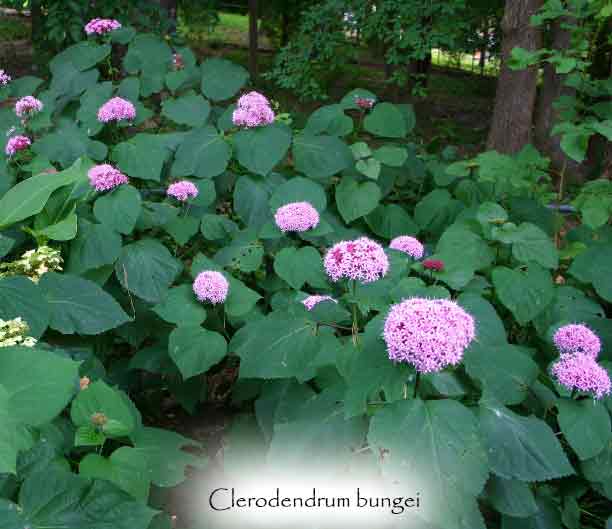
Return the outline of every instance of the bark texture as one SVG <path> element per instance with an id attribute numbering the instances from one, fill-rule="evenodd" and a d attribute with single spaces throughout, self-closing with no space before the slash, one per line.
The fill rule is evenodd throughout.
<path id="1" fill-rule="evenodd" d="M 491 126 L 486 147 L 507 154 L 513 154 L 521 150 L 524 146 L 532 141 L 532 124 L 536 98 L 537 67 L 521 70 L 511 70 L 508 64 L 512 49 L 518 46 L 531 51 L 538 49 L 541 43 L 541 30 L 530 25 L 530 19 L 542 5 L 542 0 L 507 0 L 501 26 L 503 34 L 502 49 L 502 65 L 497 87 L 495 104 Z"/>

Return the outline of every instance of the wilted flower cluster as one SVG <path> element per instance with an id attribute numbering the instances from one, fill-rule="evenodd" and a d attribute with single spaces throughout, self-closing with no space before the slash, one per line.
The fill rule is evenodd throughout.
<path id="1" fill-rule="evenodd" d="M 109 164 L 101 164 L 93 167 L 88 171 L 88 175 L 90 184 L 97 191 L 103 191 L 110 190 L 120 185 L 128 183 L 128 177 Z"/>
<path id="2" fill-rule="evenodd" d="M 38 112 L 42 111 L 44 106 L 42 102 L 38 99 L 32 96 L 25 96 L 17 101 L 15 105 L 15 112 L 18 117 L 25 118 L 30 116 Z"/>
<path id="3" fill-rule="evenodd" d="M 98 121 L 105 123 L 113 121 L 119 121 L 126 120 L 130 121 L 134 119 L 136 115 L 136 111 L 134 106 L 131 102 L 119 97 L 114 97 L 102 105 L 98 111 L 97 116 Z"/>
<path id="4" fill-rule="evenodd" d="M 0 69 L 0 86 L 6 86 L 12 79 L 3 69 Z"/>
<path id="5" fill-rule="evenodd" d="M 475 323 L 473 317 L 455 302 L 443 299 L 431 299 L 414 297 L 392 306 L 385 321 L 383 334 L 390 359 L 397 362 L 406 362 L 413 365 L 418 372 L 425 373 L 437 372 L 450 365 L 456 365 L 461 361 L 465 350 L 475 338 Z"/>
<path id="6" fill-rule="evenodd" d="M 173 54 L 173 66 L 174 70 L 181 70 L 185 67 L 183 59 L 181 54 L 177 52 Z"/>
<path id="7" fill-rule="evenodd" d="M 551 372 L 560 384 L 573 391 L 580 391 L 592 393 L 596 399 L 600 399 L 605 396 L 609 395 L 611 391 L 611 383 L 610 378 L 606 370 L 598 364 L 594 358 L 588 354 L 584 353 L 565 353 L 560 355 L 559 360 L 554 363 L 551 368 Z"/>
<path id="8" fill-rule="evenodd" d="M 284 232 L 304 232 L 317 226 L 320 219 L 317 210 L 308 202 L 295 202 L 284 205 L 276 210 L 275 217 L 275 221 L 280 230 Z"/>
<path id="9" fill-rule="evenodd" d="M 439 260 L 431 259 L 427 259 L 423 261 L 423 267 L 428 270 L 438 271 L 442 271 L 444 269 L 444 265 L 443 261 Z"/>
<path id="10" fill-rule="evenodd" d="M 232 117 L 233 124 L 240 127 L 252 128 L 273 123 L 275 118 L 275 114 L 271 107 L 268 99 L 258 92 L 252 91 L 240 97 L 237 103 L 237 107 L 234 111 Z"/>
<path id="11" fill-rule="evenodd" d="M 330 301 L 337 304 L 337 300 L 328 295 L 311 295 L 302 300 L 302 304 L 305 306 L 308 311 L 310 311 L 317 305 L 322 302 L 326 301 Z"/>
<path id="12" fill-rule="evenodd" d="M 554 334 L 553 339 L 555 345 L 561 354 L 568 353 L 583 353 L 596 359 L 601 349 L 601 342 L 598 336 L 589 328 L 583 324 L 569 324 L 560 327 Z"/>
<path id="13" fill-rule="evenodd" d="M 212 271 L 204 271 L 199 273 L 193 284 L 193 289 L 199 302 L 209 302 L 213 304 L 219 304 L 224 302 L 227 296 L 229 288 L 229 284 L 226 278 L 220 272 Z"/>
<path id="14" fill-rule="evenodd" d="M 91 381 L 89 377 L 85 376 L 84 376 L 80 378 L 79 382 L 79 386 L 81 390 L 84 390 L 88 388 L 90 384 Z"/>
<path id="15" fill-rule="evenodd" d="M 180 181 L 172 184 L 167 188 L 167 195 L 173 197 L 178 200 L 182 202 L 186 201 L 190 198 L 196 198 L 199 193 L 197 186 L 191 182 L 187 181 Z"/>
<path id="16" fill-rule="evenodd" d="M 33 347 L 38 342 L 35 338 L 27 336 L 29 329 L 28 324 L 20 317 L 10 320 L 4 320 L 0 319 L 0 347 L 18 346 Z"/>
<path id="17" fill-rule="evenodd" d="M 358 281 L 365 284 L 375 281 L 385 276 L 389 268 L 389 262 L 383 248 L 376 242 L 366 237 L 362 237 L 352 241 L 342 241 L 334 245 L 327 253 L 324 260 L 324 266 L 327 274 L 334 282 L 344 278 Z"/>
<path id="18" fill-rule="evenodd" d="M 364 110 L 367 110 L 372 109 L 376 101 L 372 98 L 356 97 L 355 100 L 356 105 L 360 108 Z"/>
<path id="19" fill-rule="evenodd" d="M 84 31 L 89 35 L 95 34 L 98 35 L 102 35 L 121 28 L 122 27 L 121 23 L 116 20 L 112 19 L 108 19 L 94 18 L 84 26 Z"/>
<path id="20" fill-rule="evenodd" d="M 390 241 L 390 248 L 404 253 L 416 260 L 421 259 L 424 254 L 424 245 L 417 239 L 410 236 L 399 236 Z"/>
<path id="21" fill-rule="evenodd" d="M 27 251 L 16 261 L 0 264 L 0 277 L 5 277 L 17 275 L 21 275 L 26 276 L 34 282 L 37 283 L 42 275 L 50 271 L 61 271 L 63 262 L 60 251 L 45 245 L 38 248 Z"/>
<path id="22" fill-rule="evenodd" d="M 14 155 L 18 152 L 27 149 L 31 144 L 31 140 L 26 136 L 21 135 L 17 135 L 9 138 L 5 148 L 5 154 L 10 157 Z"/>

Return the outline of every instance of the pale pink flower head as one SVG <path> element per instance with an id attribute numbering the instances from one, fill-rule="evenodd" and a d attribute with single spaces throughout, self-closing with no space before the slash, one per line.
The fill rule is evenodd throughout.
<path id="1" fill-rule="evenodd" d="M 555 345 L 560 353 L 583 353 L 596 359 L 601 349 L 601 342 L 598 336 L 589 328 L 583 324 L 569 324 L 561 327 L 554 333 L 553 340 Z"/>
<path id="2" fill-rule="evenodd" d="M 559 360 L 552 365 L 551 370 L 552 374 L 561 385 L 572 391 L 576 390 L 593 394 L 596 399 L 600 399 L 610 394 L 611 390 L 611 383 L 610 378 L 606 370 L 598 364 L 594 358 L 588 354 L 582 353 L 568 353 L 560 355 Z"/>
<path id="3" fill-rule="evenodd" d="M 136 115 L 136 111 L 134 106 L 131 102 L 119 97 L 114 97 L 102 105 L 98 111 L 97 118 L 99 122 L 106 123 L 113 121 L 119 121 L 126 120 L 130 121 L 134 119 Z"/>
<path id="4" fill-rule="evenodd" d="M 8 157 L 12 156 L 18 152 L 27 149 L 31 145 L 31 141 L 28 137 L 21 135 L 17 135 L 9 138 L 5 148 L 5 152 Z"/>
<path id="5" fill-rule="evenodd" d="M 282 232 L 304 232 L 316 227 L 319 223 L 320 218 L 316 209 L 308 202 L 295 202 L 284 205 L 276 210 L 275 217 L 276 224 Z"/>
<path id="6" fill-rule="evenodd" d="M 6 86 L 13 79 L 2 69 L 0 69 L 0 86 Z"/>
<path id="7" fill-rule="evenodd" d="M 191 182 L 187 181 L 181 181 L 171 184 L 167 189 L 167 195 L 173 197 L 179 201 L 184 202 L 192 198 L 196 198 L 199 193 L 197 186 Z"/>
<path id="8" fill-rule="evenodd" d="M 305 306 L 308 311 L 310 311 L 317 305 L 322 302 L 328 301 L 338 304 L 337 300 L 328 295 L 311 295 L 302 300 L 302 304 Z"/>
<path id="9" fill-rule="evenodd" d="M 390 248 L 404 253 L 416 260 L 421 259 L 424 254 L 424 245 L 417 239 L 410 236 L 399 236 L 390 241 Z"/>
<path id="10" fill-rule="evenodd" d="M 209 302 L 212 304 L 219 304 L 224 302 L 228 294 L 229 284 L 226 278 L 220 272 L 212 271 L 204 271 L 199 273 L 193 284 L 193 290 L 197 298 L 201 302 Z"/>
<path id="11" fill-rule="evenodd" d="M 376 102 L 374 98 L 368 98 L 360 97 L 356 96 L 355 101 L 356 105 L 363 110 L 367 110 L 372 109 Z"/>
<path id="12" fill-rule="evenodd" d="M 268 99 L 258 92 L 252 91 L 240 97 L 237 103 L 237 106 L 233 113 L 232 118 L 233 124 L 239 127 L 251 128 L 270 124 L 274 122 L 275 116 L 274 112 L 271 107 Z"/>
<path id="13" fill-rule="evenodd" d="M 438 372 L 450 365 L 456 365 L 461 362 L 465 350 L 475 338 L 475 323 L 473 317 L 453 301 L 442 299 L 432 299 L 413 297 L 392 306 L 385 321 L 383 336 L 387 346 L 389 358 L 396 362 L 404 362 L 413 365 L 418 372 L 425 373 Z"/>
<path id="14" fill-rule="evenodd" d="M 15 111 L 17 116 L 22 118 L 26 118 L 31 116 L 38 112 L 42 111 L 44 106 L 42 102 L 38 99 L 32 96 L 25 96 L 17 101 L 15 105 Z"/>
<path id="15" fill-rule="evenodd" d="M 120 185 L 128 183 L 128 177 L 109 164 L 101 164 L 93 167 L 88 171 L 88 175 L 90 184 L 97 191 L 105 191 L 110 190 Z"/>
<path id="16" fill-rule="evenodd" d="M 341 241 L 328 250 L 324 260 L 324 265 L 326 272 L 332 281 L 335 282 L 343 278 L 358 281 L 364 284 L 373 282 L 385 276 L 389 268 L 389 262 L 383 248 L 376 242 L 366 237 L 362 237 L 352 241 Z"/>
<path id="17" fill-rule="evenodd" d="M 121 23 L 116 20 L 112 19 L 107 19 L 95 18 L 90 21 L 84 26 L 84 31 L 89 35 L 103 35 L 121 28 L 122 27 Z"/>

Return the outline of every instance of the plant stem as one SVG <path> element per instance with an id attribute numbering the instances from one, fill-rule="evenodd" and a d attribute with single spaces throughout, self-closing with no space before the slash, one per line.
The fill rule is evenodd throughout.
<path id="1" fill-rule="evenodd" d="M 358 314 L 357 310 L 358 310 L 356 299 L 356 280 L 352 280 L 352 293 L 353 297 L 352 314 L 352 333 L 353 341 L 354 345 L 357 345 L 357 339 L 359 330 L 358 321 Z"/>
<path id="2" fill-rule="evenodd" d="M 415 384 L 414 393 L 413 397 L 416 399 L 418 393 L 418 389 L 420 381 L 420 372 L 417 371 L 416 376 Z"/>

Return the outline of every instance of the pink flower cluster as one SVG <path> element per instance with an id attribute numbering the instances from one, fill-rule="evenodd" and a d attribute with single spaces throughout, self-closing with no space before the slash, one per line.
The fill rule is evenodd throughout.
<path id="1" fill-rule="evenodd" d="M 38 99 L 32 96 L 25 96 L 17 101 L 15 105 L 15 111 L 17 116 L 22 117 L 28 117 L 38 112 L 42 111 L 44 106 L 42 102 Z"/>
<path id="2" fill-rule="evenodd" d="M 376 101 L 374 100 L 376 99 L 370 98 L 356 97 L 355 100 L 356 105 L 360 108 L 364 110 L 367 110 L 372 109 Z"/>
<path id="3" fill-rule="evenodd" d="M 130 121 L 134 119 L 136 115 L 136 111 L 134 105 L 130 102 L 119 97 L 114 97 L 102 105 L 98 111 L 97 118 L 99 122 L 106 123 L 113 121 L 129 120 Z"/>
<path id="4" fill-rule="evenodd" d="M 327 253 L 324 260 L 324 267 L 331 280 L 335 282 L 343 278 L 358 281 L 365 284 L 375 281 L 385 276 L 389 268 L 389 262 L 383 248 L 377 243 L 366 237 L 362 237 L 352 241 L 342 241 L 334 245 Z"/>
<path id="5" fill-rule="evenodd" d="M 186 201 L 190 198 L 194 198 L 198 196 L 199 192 L 197 186 L 191 182 L 187 181 L 181 181 L 171 184 L 167 189 L 167 195 L 173 197 L 178 200 L 182 202 Z"/>
<path id="6" fill-rule="evenodd" d="M 225 302 L 229 288 L 229 284 L 226 278 L 221 273 L 214 271 L 204 271 L 199 273 L 193 284 L 193 290 L 197 298 L 201 302 L 205 302 L 207 301 L 213 304 L 219 304 Z"/>
<path id="7" fill-rule="evenodd" d="M 310 311 L 318 304 L 325 301 L 330 301 L 337 304 L 339 302 L 330 296 L 326 295 L 311 295 L 302 300 L 302 304 L 305 306 L 308 311 Z"/>
<path id="8" fill-rule="evenodd" d="M 555 345 L 561 354 L 568 353 L 583 353 L 596 359 L 601 349 L 601 342 L 598 336 L 589 328 L 583 324 L 569 324 L 561 327 L 554 333 L 553 340 Z"/>
<path id="9" fill-rule="evenodd" d="M 128 177 L 109 164 L 101 164 L 93 167 L 88 171 L 88 175 L 90 184 L 97 191 L 103 191 L 110 190 L 120 185 L 128 183 Z"/>
<path id="10" fill-rule="evenodd" d="M 184 69 L 185 65 L 181 54 L 179 53 L 173 53 L 173 67 L 176 71 Z"/>
<path id="11" fill-rule="evenodd" d="M 424 254 L 424 245 L 417 239 L 410 236 L 399 236 L 390 241 L 390 248 L 404 253 L 416 260 L 421 259 Z"/>
<path id="12" fill-rule="evenodd" d="M 94 18 L 84 26 L 84 31 L 89 35 L 95 34 L 98 35 L 102 35 L 116 30 L 122 27 L 121 23 L 116 20 L 112 19 L 108 19 Z"/>
<path id="13" fill-rule="evenodd" d="M 240 97 L 237 103 L 237 107 L 234 111 L 232 117 L 233 124 L 239 127 L 251 128 L 270 124 L 274 122 L 275 116 L 274 112 L 271 107 L 268 99 L 258 92 L 252 91 Z"/>
<path id="14" fill-rule="evenodd" d="M 560 384 L 573 391 L 575 390 L 592 393 L 596 399 L 600 399 L 605 396 L 610 395 L 611 389 L 611 383 L 610 378 L 606 370 L 598 364 L 594 358 L 590 355 L 585 353 L 566 353 L 560 355 L 559 360 L 552 365 L 551 372 Z"/>
<path id="15" fill-rule="evenodd" d="M 437 372 L 449 365 L 456 365 L 461 361 L 465 350 L 475 338 L 475 323 L 473 317 L 453 301 L 442 299 L 431 299 L 414 297 L 392 306 L 385 321 L 383 336 L 387 346 L 389 358 L 394 361 L 411 363 L 418 372 L 425 373 Z"/>
<path id="16" fill-rule="evenodd" d="M 308 202 L 293 202 L 278 208 L 275 214 L 275 220 L 276 224 L 282 232 L 304 232 L 317 226 L 320 219 L 317 210 Z"/>
<path id="17" fill-rule="evenodd" d="M 5 86 L 10 82 L 12 78 L 2 69 L 0 69 L 0 86 Z"/>
<path id="18" fill-rule="evenodd" d="M 17 135 L 10 138 L 7 143 L 5 148 L 5 152 L 8 157 L 12 156 L 19 151 L 27 149 L 31 145 L 31 141 L 28 137 L 21 135 Z"/>
<path id="19" fill-rule="evenodd" d="M 428 270 L 439 271 L 443 271 L 444 269 L 444 262 L 440 260 L 431 259 L 427 259 L 423 261 L 423 267 Z"/>

